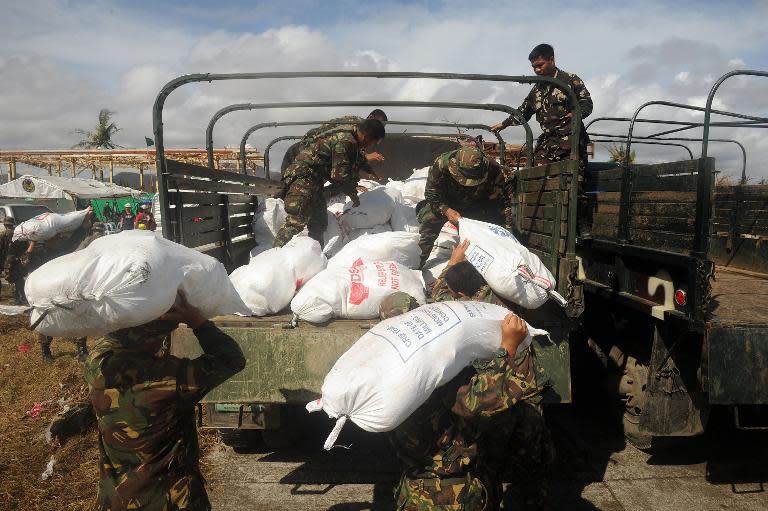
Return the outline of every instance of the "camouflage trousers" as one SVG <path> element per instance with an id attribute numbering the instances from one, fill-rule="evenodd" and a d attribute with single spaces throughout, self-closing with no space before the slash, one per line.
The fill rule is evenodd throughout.
<path id="1" fill-rule="evenodd" d="M 397 511 L 481 511 L 485 509 L 488 503 L 488 497 L 485 486 L 481 480 L 468 474 L 466 477 L 445 479 L 437 478 L 409 478 L 404 475 L 396 487 L 394 494 Z"/>
<path id="2" fill-rule="evenodd" d="M 419 246 L 421 250 L 421 266 L 423 266 L 432 250 L 435 241 L 439 235 L 441 229 L 447 220 L 445 216 L 435 214 L 430 205 L 423 200 L 417 206 L 417 218 L 420 224 L 419 233 L 420 235 Z M 452 207 L 462 215 L 472 219 L 488 222 L 503 226 L 505 221 L 501 205 L 492 203 L 489 207 L 483 208 L 479 208 L 474 205 L 459 205 Z"/>
<path id="3" fill-rule="evenodd" d="M 491 423 L 487 425 L 479 439 L 479 457 L 483 472 L 490 475 L 488 490 L 492 502 L 502 502 L 505 510 L 545 510 L 550 509 L 549 473 L 555 456 L 554 447 L 539 406 L 524 401 L 517 404 L 507 411 L 491 418 Z M 502 493 L 502 482 L 509 483 Z"/>
<path id="4" fill-rule="evenodd" d="M 534 160 L 537 165 L 556 162 L 565 160 L 569 158 L 571 153 L 571 145 L 570 136 L 563 136 L 549 135 L 542 133 L 538 138 L 534 150 Z M 582 176 L 587 168 L 587 146 L 589 141 L 585 131 L 580 135 L 579 152 L 579 165 Z"/>
<path id="5" fill-rule="evenodd" d="M 309 236 L 318 241 L 323 247 L 323 235 L 327 225 L 327 203 L 323 193 L 323 185 L 313 180 L 304 178 L 298 178 L 286 184 L 284 201 L 286 216 L 286 220 L 277 233 L 273 245 L 275 247 L 281 247 L 306 228 L 309 232 Z"/>

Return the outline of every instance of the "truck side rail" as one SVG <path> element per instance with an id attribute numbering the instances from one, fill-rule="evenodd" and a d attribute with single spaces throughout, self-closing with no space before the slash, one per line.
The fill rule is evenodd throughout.
<path id="1" fill-rule="evenodd" d="M 500 159 L 503 164 L 505 157 L 505 143 L 499 132 L 493 132 L 489 126 L 481 124 L 461 123 L 439 122 L 396 121 L 389 120 L 384 123 L 386 125 L 436 127 L 451 127 L 475 130 L 483 130 L 492 133 L 498 139 L 500 150 Z M 245 173 L 246 165 L 246 144 L 249 137 L 255 132 L 264 128 L 275 128 L 285 126 L 296 126 L 319 125 L 326 123 L 327 121 L 293 121 L 260 123 L 250 127 L 244 134 L 241 140 L 240 147 L 240 151 L 241 165 Z"/>

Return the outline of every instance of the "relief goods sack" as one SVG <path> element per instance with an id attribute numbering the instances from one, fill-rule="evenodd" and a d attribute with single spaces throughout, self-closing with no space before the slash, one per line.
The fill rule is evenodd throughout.
<path id="1" fill-rule="evenodd" d="M 141 325 L 156 319 L 169 310 L 174 303 L 179 289 L 184 292 L 190 304 L 199 309 L 206 318 L 227 314 L 251 314 L 229 280 L 225 267 L 214 258 L 165 239 L 150 231 L 132 230 L 96 239 L 86 248 L 52 260 L 34 271 L 26 281 L 25 292 L 32 309 L 31 324 L 38 323 L 35 330 L 48 336 L 71 336 L 102 335 L 119 329 Z"/>
<path id="2" fill-rule="evenodd" d="M 459 224 L 459 233 L 462 241 L 467 239 L 471 242 L 466 254 L 467 260 L 479 271 L 493 291 L 502 297 L 526 308 L 533 309 L 540 307 L 552 296 L 563 306 L 567 303 L 554 289 L 556 284 L 554 276 L 538 257 L 532 253 L 507 230 L 497 225 L 461 217 Z"/>
<path id="3" fill-rule="evenodd" d="M 402 200 L 400 193 L 396 190 L 382 186 L 359 194 L 360 205 L 354 208 L 350 201 L 344 207 L 344 212 L 340 219 L 343 230 L 348 232 L 355 229 L 368 228 L 386 223 L 390 220 L 396 203 Z"/>
<path id="4" fill-rule="evenodd" d="M 398 291 L 402 291 L 412 296 L 421 304 L 425 303 L 424 283 L 420 271 L 412 270 L 394 261 L 366 261 L 359 259 L 349 266 L 330 265 L 302 287 L 291 302 L 291 309 L 298 319 L 314 323 L 324 323 L 333 318 L 360 319 L 372 319 L 379 317 L 379 306 L 386 297 Z"/>
<path id="5" fill-rule="evenodd" d="M 391 231 L 374 234 L 363 235 L 349 242 L 334 256 L 329 259 L 328 264 L 348 267 L 359 259 L 366 261 L 394 261 L 413 269 L 418 268 L 420 260 L 420 249 L 418 245 L 419 233 L 412 233 Z"/>
<path id="6" fill-rule="evenodd" d="M 371 432 L 387 432 L 397 427 L 425 402 L 436 388 L 448 382 L 475 359 L 492 357 L 501 344 L 501 322 L 510 312 L 505 308 L 483 302 L 453 301 L 424 305 L 407 313 L 380 322 L 366 333 L 339 358 L 325 378 L 321 391 L 322 397 L 306 405 L 309 411 L 323 410 L 332 418 L 338 418 L 337 423 L 325 444 L 326 450 L 332 447 L 341 429 L 348 418 L 364 430 Z M 528 347 L 533 336 L 548 334 L 529 325 L 529 335 L 519 347 L 519 351 Z"/>
<path id="7" fill-rule="evenodd" d="M 265 251 L 271 249 L 277 232 L 281 227 L 285 221 L 286 215 L 284 208 L 284 203 L 282 199 L 268 198 L 259 201 L 259 205 L 253 221 L 253 227 L 255 238 L 257 245 L 251 252 L 251 258 Z"/>
<path id="8" fill-rule="evenodd" d="M 12 237 L 12 241 L 20 240 L 35 241 L 46 241 L 51 239 L 61 233 L 74 231 L 81 226 L 86 216 L 92 210 L 88 209 L 62 214 L 47 212 L 32 218 L 16 226 Z"/>

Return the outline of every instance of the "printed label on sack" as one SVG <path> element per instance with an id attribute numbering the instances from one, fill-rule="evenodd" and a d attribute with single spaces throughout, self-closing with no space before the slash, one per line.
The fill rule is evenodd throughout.
<path id="1" fill-rule="evenodd" d="M 466 256 L 468 261 L 482 274 L 486 272 L 494 260 L 493 256 L 478 246 L 474 246 L 470 245 L 469 253 Z"/>
<path id="2" fill-rule="evenodd" d="M 425 346 L 447 334 L 451 330 L 461 323 L 461 319 L 451 308 L 435 304 L 421 307 L 420 308 L 400 317 L 400 321 L 388 326 L 381 332 L 370 332 L 388 342 L 397 351 L 403 362 L 407 362 L 413 355 Z"/>
<path id="3" fill-rule="evenodd" d="M 495 225 L 489 225 L 488 228 L 490 232 L 500 237 L 503 237 L 515 239 L 513 234 L 507 230 L 502 227 Z"/>
<path id="4" fill-rule="evenodd" d="M 366 282 L 366 267 L 362 260 L 358 258 L 349 269 L 350 281 L 350 291 L 348 302 L 353 305 L 359 305 L 369 298 L 370 294 L 370 289 Z M 376 272 L 376 287 L 381 288 L 388 288 L 396 291 L 400 290 L 400 274 L 397 266 L 394 262 L 384 263 L 379 261 L 371 263 Z"/>

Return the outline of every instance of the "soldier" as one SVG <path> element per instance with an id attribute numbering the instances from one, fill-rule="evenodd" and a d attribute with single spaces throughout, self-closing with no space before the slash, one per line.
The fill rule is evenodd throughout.
<path id="1" fill-rule="evenodd" d="M 42 251 L 41 247 L 37 242 L 20 239 L 12 242 L 8 250 L 8 280 L 14 287 L 14 301 L 16 305 L 27 305 L 26 295 L 24 291 L 25 281 L 29 274 L 43 264 Z"/>
<path id="2" fill-rule="evenodd" d="M 542 392 L 548 379 L 542 368 L 537 365 L 534 349 L 530 347 L 513 357 L 512 364 L 506 354 L 500 351 L 493 359 L 474 361 L 473 366 L 477 373 L 470 384 L 460 389 L 453 410 L 454 414 L 466 419 L 462 424 L 466 435 L 477 439 L 483 470 L 488 476 L 488 491 L 504 501 L 505 509 L 548 509 L 548 473 L 554 457 L 554 450 L 540 405 Z M 470 242 L 466 239 L 455 248 L 447 265 L 436 282 L 432 292 L 432 301 L 463 300 L 479 301 L 511 308 L 493 292 L 478 271 L 466 259 L 465 254 Z M 502 497 L 501 481 L 510 482 Z"/>
<path id="3" fill-rule="evenodd" d="M 527 122 L 535 113 L 542 130 L 535 147 L 534 156 L 536 164 L 550 163 L 568 159 L 571 151 L 570 141 L 572 112 L 567 95 L 559 89 L 550 84 L 536 83 L 518 109 Z M 582 80 L 575 74 L 561 70 L 556 67 L 553 47 L 548 44 L 539 44 L 530 53 L 528 57 L 536 75 L 553 77 L 568 84 L 577 96 L 581 110 L 582 120 L 592 114 L 593 104 L 590 95 Z M 581 172 L 585 171 L 587 163 L 587 155 L 586 151 L 589 139 L 582 121 L 579 138 L 579 156 Z M 492 126 L 493 130 L 497 131 L 520 123 L 511 116 L 501 123 Z"/>
<path id="4" fill-rule="evenodd" d="M 175 306 L 159 319 L 138 327 L 116 331 L 98 341 L 85 364 L 85 376 L 96 415 L 99 432 L 100 460 L 100 479 L 95 507 L 96 511 L 138 509 L 149 511 L 184 510 L 211 510 L 199 465 L 199 450 L 194 416 L 196 403 L 212 389 L 243 369 L 245 365 L 245 358 L 237 343 L 206 319 L 180 293 Z M 203 352 L 202 356 L 193 360 L 176 358 L 168 354 L 163 343 L 180 322 L 185 323 L 197 337 Z"/>
<path id="5" fill-rule="evenodd" d="M 420 226 L 421 267 L 425 263 L 446 219 L 456 225 L 462 216 L 511 227 L 512 221 L 512 197 L 514 193 L 514 175 L 512 170 L 488 159 L 478 147 L 464 146 L 459 149 L 442 154 L 436 159 L 429 172 L 425 189 L 425 199 L 417 205 L 417 216 Z"/>
<path id="6" fill-rule="evenodd" d="M 383 320 L 393 317 L 398 316 L 418 307 L 418 303 L 414 297 L 402 291 L 398 291 L 386 297 L 379 306 L 380 319 Z"/>
<path id="7" fill-rule="evenodd" d="M 1 274 L 7 277 L 6 261 L 8 260 L 9 250 L 12 240 L 14 228 L 14 218 L 5 216 L 2 221 L 4 229 L 0 234 L 0 274 Z"/>
<path id="8" fill-rule="evenodd" d="M 327 225 L 327 204 L 324 194 L 324 183 L 329 180 L 332 186 L 350 197 L 354 206 L 360 206 L 357 194 L 357 184 L 359 180 L 356 163 L 360 157 L 360 151 L 372 147 L 385 136 L 385 128 L 379 120 L 369 119 L 358 124 L 350 130 L 343 130 L 317 140 L 301 151 L 294 162 L 287 168 L 283 178 L 283 190 L 282 194 L 285 204 L 286 220 L 275 236 L 274 247 L 281 247 L 307 226 L 311 238 L 318 240 L 323 245 L 323 234 Z"/>

